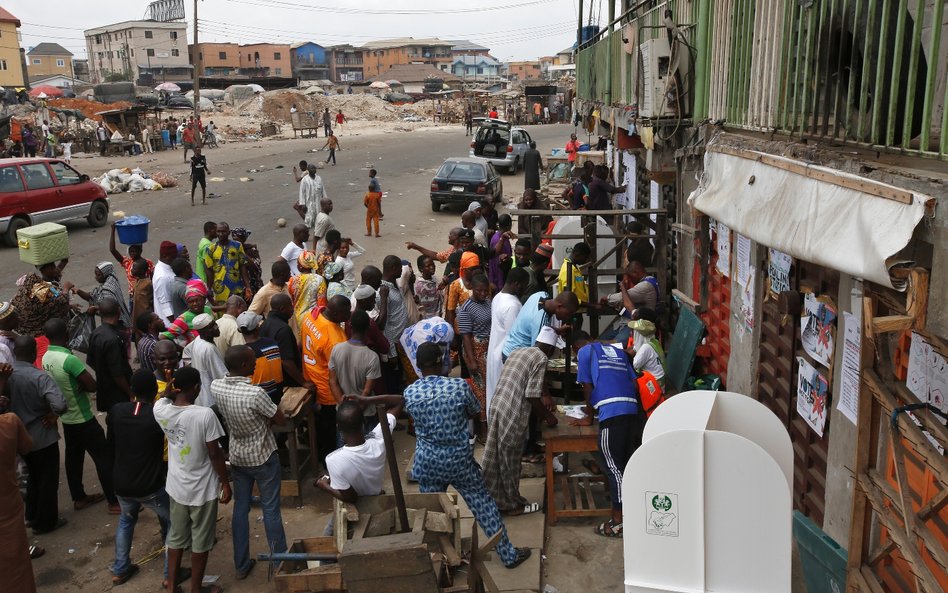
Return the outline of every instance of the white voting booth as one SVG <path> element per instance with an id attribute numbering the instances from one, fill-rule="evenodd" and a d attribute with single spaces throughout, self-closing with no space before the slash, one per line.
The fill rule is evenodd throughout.
<path id="1" fill-rule="evenodd" d="M 645 427 L 642 444 L 626 466 L 622 487 L 626 593 L 708 592 L 733 593 L 789 593 L 791 574 L 791 506 L 793 451 L 787 430 L 769 409 L 747 396 L 728 392 L 691 391 L 670 398 L 653 412 Z"/>
<path id="2" fill-rule="evenodd" d="M 602 216 L 597 216 L 597 223 L 596 230 L 597 234 L 596 249 L 600 258 L 611 249 L 615 247 L 617 241 L 613 231 Z M 565 216 L 557 218 L 552 233 L 554 235 L 583 235 L 582 216 Z M 553 250 L 552 265 L 554 270 L 559 271 L 565 259 L 570 256 L 573 246 L 581 240 L 577 239 L 554 239 L 552 241 Z M 614 277 L 599 276 L 600 296 L 614 292 L 615 282 Z M 604 267 L 613 267 L 611 264 Z"/>

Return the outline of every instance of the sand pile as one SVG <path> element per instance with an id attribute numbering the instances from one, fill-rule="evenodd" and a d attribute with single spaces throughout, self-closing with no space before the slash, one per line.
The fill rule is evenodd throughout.
<path id="1" fill-rule="evenodd" d="M 116 109 L 123 109 L 134 105 L 129 102 L 122 101 L 109 104 L 100 102 L 77 98 L 58 98 L 47 100 L 50 107 L 61 109 L 71 109 L 80 111 L 85 117 L 98 121 L 102 120 L 101 116 L 95 114 L 99 112 Z"/>
<path id="2" fill-rule="evenodd" d="M 396 107 L 373 95 L 362 94 L 342 95 L 307 95 L 297 90 L 280 90 L 268 92 L 235 107 L 235 111 L 242 115 L 266 120 L 286 123 L 290 123 L 290 109 L 294 104 L 301 114 L 313 113 L 319 123 L 321 120 L 321 115 L 327 107 L 334 118 L 336 113 L 341 110 L 347 119 L 369 121 L 395 121 L 400 119 L 400 113 Z"/>

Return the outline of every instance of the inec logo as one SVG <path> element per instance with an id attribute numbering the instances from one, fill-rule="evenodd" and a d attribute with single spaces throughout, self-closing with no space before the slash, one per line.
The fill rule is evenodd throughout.
<path id="1" fill-rule="evenodd" d="M 672 509 L 673 504 L 671 499 L 666 495 L 656 495 L 651 499 L 651 504 L 654 509 L 658 511 L 664 511 L 666 512 Z"/>

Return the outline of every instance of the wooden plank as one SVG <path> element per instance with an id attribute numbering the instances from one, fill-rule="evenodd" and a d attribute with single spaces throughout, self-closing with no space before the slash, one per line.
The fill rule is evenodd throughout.
<path id="1" fill-rule="evenodd" d="M 587 503 L 587 507 L 591 510 L 598 510 L 593 493 L 591 486 L 590 479 L 587 477 L 583 477 L 583 485 L 586 495 Z"/>
<path id="2" fill-rule="evenodd" d="M 427 512 L 425 518 L 424 529 L 431 532 L 448 533 L 453 533 L 453 525 L 451 520 L 445 513 Z"/>
<path id="3" fill-rule="evenodd" d="M 363 528 L 364 536 L 368 538 L 380 536 L 386 536 L 392 533 L 395 528 L 396 522 L 394 509 L 391 509 L 366 517 L 366 527 Z M 356 539 L 354 534 L 353 539 Z"/>
<path id="4" fill-rule="evenodd" d="M 875 317 L 872 324 L 872 331 L 876 334 L 881 334 L 893 332 L 904 331 L 912 328 L 915 320 L 911 315 L 892 315 L 891 316 Z"/>
<path id="5" fill-rule="evenodd" d="M 348 593 L 439 593 L 439 588 L 427 547 L 423 540 L 425 533 L 418 531 L 375 537 L 370 537 L 351 542 L 340 556 L 339 563 Z"/>
<path id="6" fill-rule="evenodd" d="M 699 303 L 695 301 L 687 295 L 678 289 L 676 288 L 672 290 L 672 296 L 679 300 L 683 304 L 693 311 L 698 313 L 703 312 Z"/>
<path id="7" fill-rule="evenodd" d="M 461 558 L 448 535 L 440 532 L 437 537 L 439 543 L 443 554 L 444 554 L 449 566 L 454 567 L 461 565 Z"/>
<path id="8" fill-rule="evenodd" d="M 312 400 L 312 393 L 304 387 L 289 387 L 284 390 L 284 393 L 280 401 L 280 408 L 288 418 L 292 418 L 298 415 L 305 404 Z"/>
<path id="9" fill-rule="evenodd" d="M 353 534 L 352 539 L 354 540 L 361 539 L 366 536 L 368 528 L 373 519 L 373 515 L 362 515 L 353 528 Z M 388 531 L 384 532 L 385 534 L 390 533 L 390 528 Z M 347 530 L 342 533 L 347 534 Z"/>
<path id="10" fill-rule="evenodd" d="M 351 522 L 357 522 L 360 516 L 358 508 L 354 504 L 350 503 L 343 503 L 343 509 L 346 515 L 346 519 Z"/>
<path id="11" fill-rule="evenodd" d="M 882 184 L 868 179 L 851 177 L 813 166 L 807 163 L 796 161 L 791 161 L 770 155 L 728 146 L 715 145 L 707 147 L 709 151 L 724 154 L 762 163 L 772 167 L 819 181 L 909 205 L 913 204 L 914 196 L 912 192 Z"/>
<path id="12" fill-rule="evenodd" d="M 686 235 L 693 236 L 697 233 L 697 229 L 695 227 L 687 225 L 680 223 L 673 223 L 670 225 L 672 230 Z"/>
<path id="13" fill-rule="evenodd" d="M 908 313 L 914 320 L 912 328 L 916 330 L 925 330 L 927 322 L 927 312 L 929 293 L 929 275 L 927 271 L 921 268 L 913 268 L 910 273 L 907 293 L 906 296 L 906 309 Z"/>

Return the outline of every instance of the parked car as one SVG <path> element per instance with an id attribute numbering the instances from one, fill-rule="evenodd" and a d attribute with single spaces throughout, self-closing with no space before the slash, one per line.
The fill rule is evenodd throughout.
<path id="1" fill-rule="evenodd" d="M 59 159 L 24 158 L 20 159 L 5 159 L 0 162 L 0 234 L 10 246 L 17 246 L 16 230 L 44 222 L 54 222 L 59 223 L 84 217 L 91 227 L 102 227 L 108 222 L 109 202 L 107 194 L 103 188 Z"/>
<path id="2" fill-rule="evenodd" d="M 503 193 L 502 181 L 495 167 L 490 162 L 479 159 L 461 157 L 446 159 L 431 182 L 430 191 L 431 209 L 437 213 L 443 204 L 456 204 L 467 205 L 474 201 L 491 200 L 496 203 L 501 201 Z"/>
<path id="3" fill-rule="evenodd" d="M 477 130 L 470 145 L 470 156 L 488 160 L 496 167 L 512 174 L 523 165 L 523 155 L 529 147 L 532 137 L 521 127 L 512 127 L 510 123 L 504 120 L 489 118 L 474 118 L 474 122 L 477 126 Z"/>

